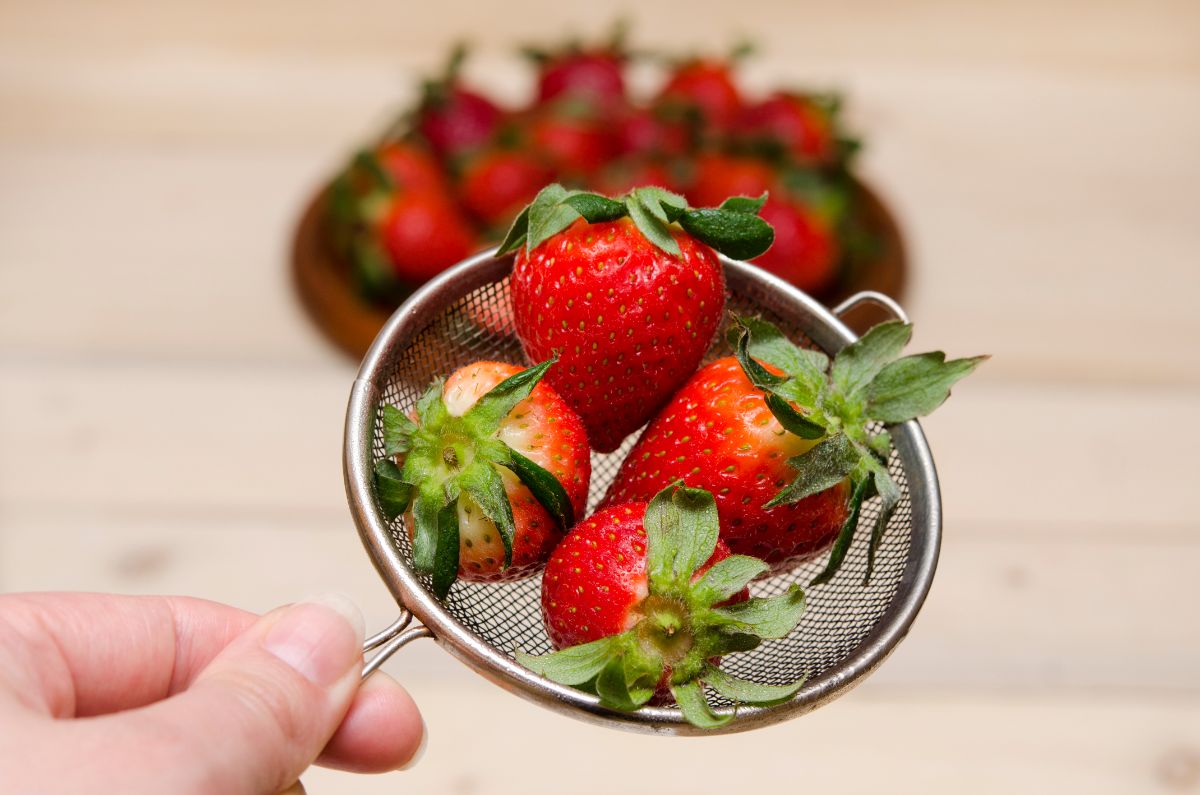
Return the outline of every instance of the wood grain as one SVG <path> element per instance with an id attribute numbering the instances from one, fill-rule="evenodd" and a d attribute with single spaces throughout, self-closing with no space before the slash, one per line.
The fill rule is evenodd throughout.
<path id="1" fill-rule="evenodd" d="M 914 270 L 907 307 L 917 321 L 915 347 L 995 355 L 925 426 L 941 473 L 947 534 L 937 580 L 911 635 L 876 676 L 840 702 L 786 726 L 720 740 L 662 741 L 599 730 L 546 713 L 486 684 L 431 644 L 416 644 L 388 665 L 422 703 L 432 733 L 428 755 L 415 770 L 372 778 L 313 769 L 303 777 L 311 793 L 723 792 L 753 786 L 852 792 L 1200 793 L 1200 636 L 1195 619 L 1200 530 L 1194 506 L 1200 371 L 1200 204 L 1200 6 L 1187 1 L 965 4 L 864 1 L 819 5 L 763 0 L 707 7 L 672 0 L 636 7 L 637 41 L 676 49 L 725 46 L 745 31 L 763 44 L 745 77 L 756 88 L 791 79 L 846 88 L 853 118 L 868 140 L 862 171 L 900 217 Z M 594 12 L 547 0 L 512 0 L 501 15 L 464 0 L 419 7 L 392 3 L 156 3 L 122 0 L 93 5 L 54 0 L 0 6 L 0 588 L 189 592 L 260 610 L 330 587 L 350 593 L 378 627 L 396 610 L 357 544 L 341 492 L 341 420 L 354 370 L 311 329 L 288 284 L 289 235 L 307 197 L 458 37 L 468 33 L 479 47 L 468 74 L 513 102 L 528 89 L 510 46 L 595 25 Z M 535 777 L 520 763 L 534 750 L 542 761 Z"/>

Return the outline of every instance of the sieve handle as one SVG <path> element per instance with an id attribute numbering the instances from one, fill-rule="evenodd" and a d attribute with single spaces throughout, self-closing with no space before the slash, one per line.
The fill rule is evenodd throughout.
<path id="1" fill-rule="evenodd" d="M 895 319 L 908 324 L 909 318 L 903 308 L 891 297 L 877 291 L 861 291 L 851 296 L 833 308 L 832 312 L 840 318 L 857 307 L 866 304 L 873 304 L 880 307 L 890 314 Z"/>
<path id="2" fill-rule="evenodd" d="M 414 615 L 407 610 L 403 610 L 399 618 L 385 629 L 366 639 L 363 646 L 364 655 L 378 648 L 376 655 L 364 664 L 362 675 L 364 679 L 376 670 L 399 649 L 416 639 L 426 637 L 433 638 L 432 631 L 422 625 L 410 626 Z"/>

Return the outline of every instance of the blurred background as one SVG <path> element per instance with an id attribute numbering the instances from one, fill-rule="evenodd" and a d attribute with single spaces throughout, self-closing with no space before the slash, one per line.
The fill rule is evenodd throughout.
<path id="1" fill-rule="evenodd" d="M 663 2 L 610 8 L 521 0 L 505 4 L 292 3 L 12 2 L 0 2 L 0 591 L 59 589 L 195 594 L 260 611 L 323 589 L 347 591 L 379 628 L 397 611 L 361 549 L 345 505 L 340 467 L 342 416 L 356 365 L 315 329 L 297 298 L 290 267 L 293 232 L 312 196 L 386 123 L 462 37 L 476 45 L 465 76 L 500 100 L 520 102 L 531 90 L 529 69 L 514 53 L 516 46 L 604 32 L 618 15 L 630 20 L 633 45 L 719 54 L 747 37 L 760 49 L 740 70 L 748 91 L 791 83 L 843 91 L 847 122 L 867 143 L 855 166 L 897 216 L 911 261 L 905 303 L 916 323 L 915 348 L 995 356 L 925 425 L 942 480 L 946 535 L 937 581 L 909 637 L 882 669 L 851 695 L 802 719 L 751 734 L 696 740 L 650 739 L 591 727 L 541 710 L 484 682 L 430 643 L 411 646 L 387 665 L 422 704 L 431 735 L 427 755 L 415 770 L 372 778 L 313 769 L 304 778 L 310 793 L 720 792 L 753 784 L 841 792 L 1200 792 L 1200 579 L 1200 527 L 1194 511 L 1200 357 L 1200 7 L 1188 2 L 835 3 L 745 2 L 716 6 Z"/>

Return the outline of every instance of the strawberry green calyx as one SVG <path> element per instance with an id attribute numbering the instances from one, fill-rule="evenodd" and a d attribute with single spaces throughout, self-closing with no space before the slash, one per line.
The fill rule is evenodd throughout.
<path id="1" fill-rule="evenodd" d="M 664 681 L 688 722 L 705 729 L 724 725 L 734 717 L 714 715 L 703 695 L 705 684 L 736 703 L 768 705 L 788 700 L 801 688 L 803 680 L 785 685 L 763 685 L 728 675 L 715 662 L 723 656 L 756 648 L 765 639 L 783 638 L 796 627 L 805 609 L 804 593 L 797 585 L 777 597 L 754 598 L 730 604 L 754 578 L 768 571 L 768 565 L 753 557 L 734 555 L 725 557 L 697 576 L 717 547 L 719 528 L 716 504 L 710 492 L 674 484 L 658 492 L 645 511 L 647 595 L 636 609 L 640 619 L 627 631 L 542 656 L 534 656 L 516 651 L 520 663 L 551 680 L 598 694 L 603 705 L 628 712 L 647 704 Z"/>
<path id="2" fill-rule="evenodd" d="M 497 437 L 502 422 L 519 403 L 527 398 L 556 359 L 552 359 L 514 374 L 493 387 L 460 417 L 451 414 L 443 398 L 443 381 L 435 381 L 416 403 L 416 422 L 394 405 L 382 407 L 385 456 L 375 466 L 376 495 L 382 512 L 391 520 L 411 510 L 414 568 L 431 576 L 433 590 L 439 597 L 446 596 L 459 568 L 459 500 L 466 495 L 496 527 L 503 547 L 505 568 L 512 564 L 515 522 L 512 508 L 499 467 L 504 467 L 514 473 L 564 532 L 574 521 L 572 504 L 562 484 L 550 473 Z"/>
<path id="3" fill-rule="evenodd" d="M 637 188 L 616 199 L 589 192 L 568 190 L 555 182 L 541 190 L 532 203 L 519 214 L 498 251 L 498 256 L 512 252 L 524 245 L 531 251 L 581 218 L 590 223 L 601 223 L 629 217 L 641 233 L 659 249 L 672 256 L 680 257 L 680 249 L 669 228 L 676 223 L 688 234 L 719 252 L 735 259 L 751 259 L 765 252 L 774 240 L 774 231 L 758 214 L 766 200 L 766 193 L 757 198 L 733 197 L 714 208 L 691 208 L 684 197 L 653 185 Z"/>
<path id="4" fill-rule="evenodd" d="M 872 575 L 876 551 L 902 493 L 886 469 L 892 443 L 887 430 L 871 431 L 872 423 L 897 424 L 929 414 L 946 400 L 952 386 L 989 357 L 984 356 L 946 361 L 945 353 L 935 352 L 899 357 L 912 335 L 912 325 L 896 321 L 881 323 L 839 352 L 832 362 L 821 352 L 798 348 L 775 326 L 758 318 L 736 318 L 727 336 L 748 379 L 765 393 L 765 402 L 783 428 L 806 439 L 821 440 L 808 451 L 787 461 L 798 473 L 766 506 L 791 504 L 850 480 L 850 511 L 832 547 L 827 567 L 810 583 L 817 586 L 830 580 L 841 566 L 850 547 L 864 500 L 879 495 L 882 504 L 869 543 L 865 584 Z M 772 366 L 782 374 L 771 373 L 760 361 Z"/>

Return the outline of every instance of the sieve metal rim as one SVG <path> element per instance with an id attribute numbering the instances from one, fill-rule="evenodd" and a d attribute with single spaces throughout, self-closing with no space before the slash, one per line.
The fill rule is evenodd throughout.
<path id="1" fill-rule="evenodd" d="M 891 429 L 892 441 L 906 473 L 912 509 L 910 553 L 892 601 L 856 649 L 838 665 L 807 682 L 789 702 L 771 707 L 740 707 L 736 719 L 716 730 L 701 730 L 686 722 L 677 708 L 646 707 L 630 714 L 601 706 L 597 697 L 536 675 L 480 638 L 445 609 L 423 586 L 394 545 L 386 522 L 377 510 L 373 490 L 375 414 L 382 391 L 381 381 L 398 345 L 415 337 L 428 325 L 428 319 L 479 287 L 502 279 L 512 268 L 512 258 L 495 258 L 495 248 L 464 260 L 418 289 L 389 319 L 366 354 L 352 388 L 346 416 L 343 471 L 349 505 L 362 542 L 374 566 L 404 612 L 416 617 L 424 626 L 406 631 L 385 647 L 387 655 L 415 637 L 432 636 L 442 648 L 488 680 L 528 700 L 561 713 L 601 725 L 652 734 L 705 735 L 740 732 L 769 725 L 803 714 L 845 693 L 880 665 L 907 633 L 930 589 L 940 548 L 942 523 L 939 485 L 932 456 L 919 422 L 910 421 Z M 758 283 L 774 300 L 777 310 L 794 312 L 797 305 L 820 321 L 805 331 L 814 342 L 831 354 L 857 338 L 838 316 L 793 286 L 752 265 L 721 257 L 727 284 Z M 383 660 L 377 657 L 368 667 L 372 670 Z M 394 626 L 407 625 L 406 614 Z M 854 305 L 857 296 L 841 306 Z"/>

